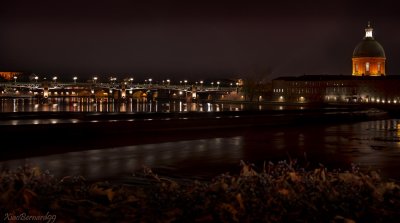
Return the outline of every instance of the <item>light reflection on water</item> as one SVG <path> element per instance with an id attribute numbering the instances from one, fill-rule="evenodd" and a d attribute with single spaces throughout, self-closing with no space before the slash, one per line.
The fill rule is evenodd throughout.
<path id="1" fill-rule="evenodd" d="M 256 105 L 236 104 L 201 103 L 188 103 L 181 101 L 166 101 L 142 102 L 133 99 L 129 99 L 123 103 L 118 102 L 113 99 L 98 99 L 90 98 L 66 97 L 64 98 L 49 98 L 48 102 L 44 103 L 40 99 L 34 98 L 0 98 L 0 112 L 99 112 L 103 113 L 112 112 L 185 112 L 189 111 L 194 112 L 208 112 L 231 111 L 240 111 L 248 109 L 256 109 L 260 110 L 271 109 L 278 109 L 278 107 L 261 105 L 254 107 Z M 284 107 L 280 106 L 280 110 L 284 109 Z"/>
<path id="2" fill-rule="evenodd" d="M 357 164 L 363 169 L 370 168 L 381 171 L 383 175 L 400 180 L 400 128 L 400 120 L 391 119 L 389 120 L 371 121 L 349 124 L 309 126 L 282 127 L 263 129 L 238 129 L 231 137 L 221 138 L 216 138 L 211 135 L 209 139 L 192 140 L 120 147 L 107 149 L 76 152 L 17 160 L 5 161 L 0 163 L 0 167 L 14 168 L 28 163 L 40 166 L 43 169 L 50 169 L 56 176 L 75 175 L 81 175 L 93 179 L 124 176 L 128 176 L 132 173 L 141 169 L 143 165 L 153 168 L 168 170 L 172 173 L 176 172 L 197 175 L 212 176 L 229 171 L 233 172 L 232 167 L 238 167 L 240 160 L 252 162 L 261 167 L 264 161 L 277 161 L 290 158 L 302 160 L 306 154 L 307 160 L 315 164 L 321 163 L 330 168 L 337 168 L 348 169 L 351 163 Z"/>
<path id="3" fill-rule="evenodd" d="M 202 174 L 201 166 L 207 169 L 214 166 L 218 166 L 223 162 L 225 166 L 231 164 L 235 165 L 242 156 L 243 141 L 242 137 L 232 137 L 230 138 L 218 138 L 164 143 L 129 146 L 115 148 L 77 152 L 73 152 L 62 154 L 16 160 L 7 161 L 0 163 L 0 167 L 5 168 L 13 168 L 27 164 L 38 166 L 42 169 L 46 169 L 51 170 L 52 174 L 58 176 L 79 175 L 86 176 L 92 179 L 110 178 L 123 175 L 130 175 L 136 171 L 140 171 L 145 165 L 154 168 L 173 170 L 184 167 L 185 168 L 200 168 L 194 171 L 199 174 Z"/>

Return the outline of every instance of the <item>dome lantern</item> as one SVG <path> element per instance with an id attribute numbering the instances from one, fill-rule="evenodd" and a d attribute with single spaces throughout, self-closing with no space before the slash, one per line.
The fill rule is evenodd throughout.
<path id="1" fill-rule="evenodd" d="M 365 30 L 365 34 L 366 32 L 365 37 L 366 38 L 373 38 L 373 29 L 370 25 L 370 22 L 368 22 L 368 25 L 366 29 Z"/>

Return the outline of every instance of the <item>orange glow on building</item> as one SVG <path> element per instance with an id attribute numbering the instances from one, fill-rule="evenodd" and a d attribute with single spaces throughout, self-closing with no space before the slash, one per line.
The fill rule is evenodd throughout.
<path id="1" fill-rule="evenodd" d="M 0 77 L 1 77 L 7 80 L 12 80 L 14 76 L 18 76 L 22 73 L 18 72 L 0 72 Z"/>
<path id="2" fill-rule="evenodd" d="M 385 58 L 369 57 L 365 57 L 361 58 L 354 58 L 352 59 L 353 63 L 353 70 L 352 72 L 353 76 L 381 76 L 386 74 L 385 69 Z"/>

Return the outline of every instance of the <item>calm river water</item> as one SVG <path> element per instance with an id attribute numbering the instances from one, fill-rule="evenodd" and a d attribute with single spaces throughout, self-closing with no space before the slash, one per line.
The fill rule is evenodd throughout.
<path id="1" fill-rule="evenodd" d="M 331 169 L 336 168 L 349 169 L 353 163 L 366 170 L 370 168 L 381 172 L 383 176 L 400 180 L 400 127 L 400 119 L 391 119 L 347 124 L 339 124 L 266 128 L 254 128 L 238 129 L 222 139 L 211 135 L 202 139 L 152 144 L 126 146 L 122 147 L 111 147 L 107 149 L 92 150 L 6 161 L 0 162 L 0 168 L 13 168 L 28 164 L 38 166 L 42 169 L 48 169 L 55 175 L 60 177 L 68 175 L 82 175 L 89 179 L 116 179 L 129 182 L 133 173 L 141 170 L 143 166 L 148 166 L 154 169 L 156 173 L 188 177 L 210 178 L 225 172 L 238 173 L 240 169 L 239 164 L 240 160 L 250 162 L 261 168 L 264 161 L 276 162 L 282 160 L 297 159 L 301 166 L 307 161 L 314 165 L 322 164 Z M 32 112 L 32 103 L 18 101 L 17 110 L 25 109 Z M 2 112 L 7 111 L 13 106 L 2 101 Z M 211 104 L 207 106 L 221 109 L 221 105 Z M 232 105 L 229 109 L 244 109 L 237 105 Z M 38 105 L 38 109 L 42 109 L 42 105 Z M 133 108 L 135 103 L 131 103 Z"/>
<path id="2" fill-rule="evenodd" d="M 101 112 L 99 113 L 127 112 L 185 112 L 189 111 L 194 112 L 209 112 L 230 111 L 255 110 L 264 110 L 268 109 L 281 110 L 285 109 L 302 108 L 297 106 L 294 107 L 282 106 L 259 105 L 247 104 L 199 103 L 188 103 L 180 101 L 164 101 L 149 103 L 137 102 L 135 99 L 129 98 L 126 103 L 117 103 L 114 99 L 72 98 L 49 98 L 47 103 L 42 103 L 40 99 L 34 98 L 0 98 L 0 112 Z"/>

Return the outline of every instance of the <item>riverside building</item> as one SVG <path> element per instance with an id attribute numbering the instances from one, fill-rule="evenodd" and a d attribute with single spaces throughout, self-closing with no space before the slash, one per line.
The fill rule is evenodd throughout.
<path id="1" fill-rule="evenodd" d="M 400 76 L 394 76 L 386 75 L 385 65 L 386 59 L 385 53 L 382 46 L 373 36 L 373 29 L 369 23 L 365 31 L 365 36 L 360 43 L 358 43 L 353 52 L 352 61 L 352 75 L 306 75 L 295 77 L 280 77 L 272 81 L 273 91 L 273 100 L 283 102 L 354 102 L 377 103 L 400 103 Z"/>

